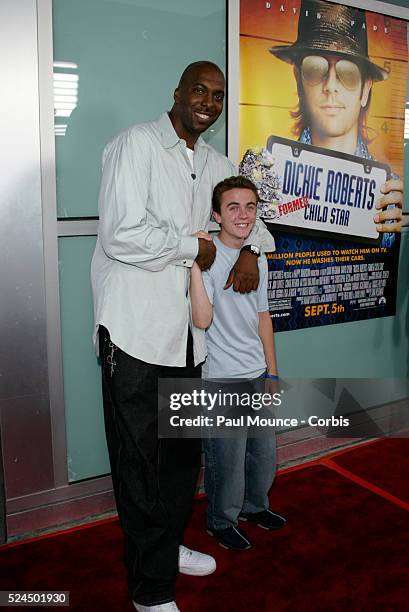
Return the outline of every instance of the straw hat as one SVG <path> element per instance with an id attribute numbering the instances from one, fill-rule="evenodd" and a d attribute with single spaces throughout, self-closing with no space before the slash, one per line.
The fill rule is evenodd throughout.
<path id="1" fill-rule="evenodd" d="M 314 54 L 335 54 L 358 62 L 366 66 L 370 76 L 375 81 L 381 81 L 388 78 L 388 72 L 383 68 L 370 61 L 368 55 L 368 46 L 365 11 L 355 8 L 318 0 L 301 0 L 300 15 L 298 23 L 298 37 L 294 44 L 290 45 L 272 47 L 268 50 L 278 58 L 288 63 L 294 63 L 302 56 Z"/>

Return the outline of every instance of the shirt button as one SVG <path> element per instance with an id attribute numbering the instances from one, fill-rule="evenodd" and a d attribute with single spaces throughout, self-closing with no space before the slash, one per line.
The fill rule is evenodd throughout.
<path id="1" fill-rule="evenodd" d="M 185 266 L 187 264 L 187 260 L 183 260 L 182 264 L 183 263 Z"/>

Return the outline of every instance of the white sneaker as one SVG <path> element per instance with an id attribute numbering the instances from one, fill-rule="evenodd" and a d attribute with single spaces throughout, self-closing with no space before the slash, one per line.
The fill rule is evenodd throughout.
<path id="1" fill-rule="evenodd" d="M 212 556 L 191 550 L 183 545 L 179 545 L 179 572 L 183 574 L 198 576 L 204 576 L 213 573 L 216 569 L 216 561 Z"/>
<path id="2" fill-rule="evenodd" d="M 147 606 L 138 604 L 134 600 L 132 603 L 138 612 L 181 612 L 174 601 L 172 601 L 167 603 L 154 605 L 152 606 Z"/>

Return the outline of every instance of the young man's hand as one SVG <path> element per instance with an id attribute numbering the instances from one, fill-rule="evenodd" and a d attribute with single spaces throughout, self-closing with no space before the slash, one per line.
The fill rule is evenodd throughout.
<path id="1" fill-rule="evenodd" d="M 193 234 L 193 236 L 198 238 L 202 238 L 209 241 L 212 241 L 212 237 L 209 233 L 202 230 L 199 230 Z"/>
<path id="2" fill-rule="evenodd" d="M 280 391 L 280 387 L 279 380 L 277 379 L 265 378 L 264 385 L 264 392 L 268 394 L 272 397 L 273 397 L 275 393 L 279 393 Z"/>
<path id="3" fill-rule="evenodd" d="M 223 289 L 228 289 L 233 284 L 233 290 L 242 293 L 242 294 L 257 290 L 259 282 L 259 275 L 258 260 L 257 256 L 247 251 L 241 251 L 239 257 L 230 272 L 225 285 Z"/>
<path id="4" fill-rule="evenodd" d="M 386 181 L 381 190 L 384 195 L 380 197 L 376 204 L 376 208 L 380 211 L 375 215 L 374 219 L 378 232 L 401 232 L 402 226 L 403 187 L 403 181 L 399 179 L 393 179 Z M 388 209 L 386 207 L 392 204 L 396 207 Z M 390 220 L 396 221 L 393 223 L 384 223 Z"/>
<path id="5" fill-rule="evenodd" d="M 199 250 L 195 260 L 201 270 L 203 271 L 209 268 L 213 264 L 216 254 L 216 248 L 209 234 L 200 231 L 194 234 L 198 238 L 199 246 Z"/>

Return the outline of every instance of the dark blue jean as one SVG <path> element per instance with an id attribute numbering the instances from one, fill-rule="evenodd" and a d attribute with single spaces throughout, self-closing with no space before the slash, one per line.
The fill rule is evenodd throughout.
<path id="1" fill-rule="evenodd" d="M 275 436 L 269 438 L 203 438 L 203 445 L 206 460 L 205 477 L 205 488 L 208 499 L 207 521 L 210 528 L 218 530 L 237 525 L 238 517 L 241 512 L 250 513 L 257 513 L 269 508 L 268 492 L 273 482 L 276 468 L 276 449 Z"/>
<path id="2" fill-rule="evenodd" d="M 131 357 L 113 344 L 107 330 L 100 326 L 99 334 L 105 425 L 117 509 L 124 537 L 124 561 L 127 569 L 129 590 L 133 600 L 143 605 L 153 605 L 174 600 L 175 582 L 178 569 L 178 549 L 183 537 L 184 526 L 190 511 L 197 482 L 201 456 L 200 439 L 157 439 L 157 412 L 158 378 L 172 377 L 199 378 L 201 368 L 193 366 L 192 343 L 190 333 L 187 350 L 187 368 L 176 368 L 153 365 Z"/>
<path id="3" fill-rule="evenodd" d="M 239 436 L 226 438 L 203 435 L 203 449 L 205 453 L 205 488 L 208 499 L 207 520 L 208 526 L 213 529 L 218 530 L 237 525 L 239 513 L 258 513 L 269 508 L 268 492 L 274 480 L 276 469 L 276 440 L 274 431 L 262 437 L 247 437 L 247 427 L 244 427 Z M 214 391 L 220 389 L 225 393 L 241 391 L 251 393 L 264 391 L 264 375 L 259 378 L 250 380 L 243 384 L 232 381 L 223 383 L 210 381 L 206 381 L 207 388 Z M 229 416 L 235 416 L 232 412 Z"/>

